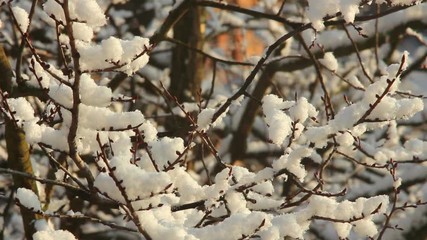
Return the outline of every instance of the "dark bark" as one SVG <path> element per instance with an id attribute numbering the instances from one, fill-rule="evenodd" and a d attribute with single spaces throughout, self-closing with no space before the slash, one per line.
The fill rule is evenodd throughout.
<path id="1" fill-rule="evenodd" d="M 8 165 L 11 169 L 22 172 L 33 174 L 32 164 L 30 158 L 30 149 L 29 145 L 26 141 L 24 131 L 17 126 L 12 120 L 5 118 L 5 134 L 8 156 Z M 11 84 L 12 70 L 2 46 L 0 44 L 0 83 L 3 93 L 8 92 L 12 98 L 15 94 L 12 90 Z M 32 235 L 35 233 L 34 222 L 38 218 L 37 214 L 30 211 L 23 207 L 20 208 L 24 225 L 25 235 L 27 239 L 32 239 Z M 37 194 L 38 192 L 35 181 L 18 175 L 13 175 L 14 187 L 16 188 L 26 188 L 31 190 Z"/>

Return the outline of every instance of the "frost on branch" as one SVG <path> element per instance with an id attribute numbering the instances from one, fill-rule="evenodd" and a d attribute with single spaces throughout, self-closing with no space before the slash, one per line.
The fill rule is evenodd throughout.
<path id="1" fill-rule="evenodd" d="M 359 12 L 359 8 L 360 0 L 341 0 L 337 1 L 333 0 L 320 1 L 312 0 L 307 1 L 309 5 L 307 15 L 309 19 L 312 23 L 314 28 L 319 31 L 323 30 L 324 28 L 323 22 L 323 18 L 327 16 L 334 16 L 336 13 L 341 12 L 345 21 L 351 23 L 354 21 L 355 17 Z"/>
<path id="2" fill-rule="evenodd" d="M 325 17 L 329 17 L 334 16 L 339 13 L 342 17 L 347 23 L 353 23 L 356 15 L 360 12 L 360 7 L 367 3 L 366 1 L 356 0 L 326 0 L 322 1 L 314 0 L 309 0 L 308 3 L 307 17 L 313 25 L 314 28 L 318 31 L 322 31 L 325 27 L 323 23 Z M 386 1 L 380 0 L 382 1 L 375 1 L 375 3 L 379 5 L 386 2 L 395 5 L 411 5 L 420 1 L 408 0 L 398 0 Z M 372 1 L 368 1 L 368 5 L 372 4 Z"/>
<path id="3" fill-rule="evenodd" d="M 115 171 L 109 174 L 114 174 L 124 186 L 129 186 L 125 189 L 127 194 L 130 199 L 135 200 L 135 204 L 141 205 L 138 208 L 144 208 L 148 207 L 148 204 L 153 204 L 153 202 L 145 203 L 145 205 L 143 200 L 149 198 L 151 194 L 165 192 L 170 188 L 171 180 L 167 173 L 148 172 L 135 166 L 136 165 L 129 164 L 126 158 L 115 157 L 109 160 L 109 163 L 114 170 Z M 102 173 L 96 178 L 95 185 L 99 190 L 104 191 L 109 196 L 118 201 L 125 203 L 119 191 L 115 186 L 114 180 L 110 178 L 107 173 Z M 136 185 L 132 183 L 144 183 L 140 185 Z M 141 201 L 137 200 L 141 199 Z"/>
<path id="4" fill-rule="evenodd" d="M 81 66 L 83 71 L 97 71 L 105 69 L 109 69 L 123 72 L 129 75 L 134 73 L 148 63 L 148 58 L 147 52 L 149 47 L 149 40 L 145 38 L 137 37 L 131 40 L 122 40 L 112 37 L 102 41 L 100 45 L 94 45 L 90 43 L 81 42 L 77 42 L 77 48 L 81 55 Z"/>
<path id="5" fill-rule="evenodd" d="M 223 114 L 214 122 L 212 122 L 212 119 L 214 115 L 217 110 L 212 108 L 204 108 L 199 114 L 197 120 L 198 130 L 203 130 L 205 131 L 211 127 L 213 128 L 214 127 L 220 123 L 225 114 Z"/>
<path id="6" fill-rule="evenodd" d="M 268 95 L 263 98 L 263 109 L 266 123 L 268 127 L 269 137 L 275 144 L 279 145 L 283 144 L 285 140 L 291 133 L 291 132 L 296 133 L 301 132 L 304 128 L 303 124 L 308 118 L 312 118 L 316 117 L 317 113 L 316 109 L 304 98 L 299 99 L 297 102 L 291 101 L 284 101 L 278 97 L 274 95 Z M 289 115 L 284 112 L 289 110 Z M 292 136 L 294 139 L 300 136 Z M 286 142 L 289 143 L 290 139 Z"/>
<path id="7" fill-rule="evenodd" d="M 353 132 L 357 136 L 369 129 L 380 127 L 389 121 L 402 119 L 406 119 L 413 116 L 424 108 L 423 100 L 416 98 L 408 98 L 398 99 L 392 96 L 398 88 L 400 83 L 400 74 L 405 69 L 407 56 L 405 53 L 400 64 L 392 64 L 387 70 L 387 74 L 383 76 L 377 81 L 367 87 L 361 100 L 341 109 L 331 121 L 326 125 L 318 127 L 312 127 L 307 130 L 306 134 L 308 138 L 312 142 L 322 147 L 325 139 L 330 135 L 339 133 L 341 131 L 348 131 Z"/>
<path id="8" fill-rule="evenodd" d="M 82 22 L 86 25 L 96 31 L 99 27 L 103 26 L 108 22 L 102 10 L 98 4 L 96 0 L 73 0 L 68 3 L 69 4 L 70 18 L 78 20 L 78 22 Z M 43 4 L 43 8 L 47 15 L 51 17 L 56 21 L 60 22 L 65 23 L 66 21 L 63 8 L 59 2 L 54 0 L 48 0 Z"/>

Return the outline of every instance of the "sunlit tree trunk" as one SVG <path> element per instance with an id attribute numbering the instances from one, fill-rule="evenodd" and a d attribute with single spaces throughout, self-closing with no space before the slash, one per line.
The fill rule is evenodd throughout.
<path id="1" fill-rule="evenodd" d="M 24 131 L 18 127 L 16 125 L 12 120 L 6 118 L 5 123 L 5 134 L 8 156 L 8 165 L 11 169 L 22 172 L 33 174 L 32 164 L 30 158 L 30 149 L 29 145 L 26 141 Z M 13 97 L 15 93 L 11 90 L 13 90 L 11 86 L 12 70 L 2 46 L 0 44 L 0 80 L 3 93 L 8 92 Z M 23 220 L 23 224 L 25 229 L 25 235 L 27 239 L 32 239 L 32 235 L 35 233 L 34 222 L 37 218 L 37 215 L 21 206 L 21 212 Z M 25 178 L 18 175 L 13 175 L 14 187 L 15 189 L 20 188 L 26 188 L 31 190 L 36 193 L 38 192 L 35 181 L 28 178 Z"/>

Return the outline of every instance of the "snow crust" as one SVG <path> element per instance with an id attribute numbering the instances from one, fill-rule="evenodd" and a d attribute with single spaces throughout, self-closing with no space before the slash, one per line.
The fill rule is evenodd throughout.
<path id="1" fill-rule="evenodd" d="M 12 11 L 15 18 L 22 33 L 26 33 L 29 25 L 29 20 L 28 13 L 23 9 L 17 6 L 13 7 L 12 6 Z"/>
<path id="2" fill-rule="evenodd" d="M 329 16 L 334 16 L 338 13 L 341 13 L 344 20 L 349 23 L 353 23 L 356 15 L 360 12 L 359 6 L 362 1 L 358 0 L 321 0 L 323 1 L 315 0 L 308 0 L 307 16 L 309 20 L 317 31 L 322 31 L 325 27 L 323 23 L 323 18 Z M 401 5 L 401 6 L 414 4 L 414 2 L 418 2 L 420 1 L 406 0 L 394 0 L 390 1 L 387 1 L 387 3 L 391 2 L 391 5 Z M 386 1 L 380 0 L 382 1 L 375 1 L 376 4 L 382 4 Z M 372 1 L 367 3 L 372 5 Z"/>
<path id="3" fill-rule="evenodd" d="M 69 6 L 70 18 L 79 20 L 85 23 L 89 28 L 96 29 L 103 26 L 107 23 L 106 18 L 102 10 L 96 0 L 69 0 Z M 58 21 L 65 23 L 66 22 L 64 13 L 61 5 L 57 1 L 53 0 L 48 0 L 43 4 L 43 8 L 47 15 L 54 17 Z"/>
<path id="4" fill-rule="evenodd" d="M 16 195 L 16 199 L 19 200 L 20 204 L 21 204 L 28 209 L 30 209 L 37 212 L 40 211 L 41 211 L 41 205 L 37 195 L 31 190 L 24 188 L 18 188 Z"/>
<path id="5" fill-rule="evenodd" d="M 53 230 L 49 231 L 38 231 L 33 235 L 33 239 L 36 240 L 55 240 L 59 239 L 64 240 L 77 240 L 77 239 L 71 232 L 64 230 Z"/>
<path id="6" fill-rule="evenodd" d="M 332 52 L 327 52 L 322 59 L 319 60 L 325 67 L 332 71 L 337 71 L 338 67 L 338 63 L 336 58 L 335 57 Z"/>
<path id="7" fill-rule="evenodd" d="M 70 240 L 77 240 L 77 239 L 71 232 L 64 230 L 55 230 L 51 224 L 44 219 L 38 219 L 34 224 L 37 231 L 37 232 L 33 234 L 33 239 L 38 240 L 55 240 L 59 239 Z"/>
<path id="8" fill-rule="evenodd" d="M 96 45 L 81 41 L 77 42 L 77 48 L 81 56 L 81 66 L 83 71 L 99 70 L 111 68 L 116 71 L 120 71 L 130 75 L 132 74 L 147 64 L 149 57 L 145 52 L 149 45 L 149 39 L 140 37 L 135 37 L 131 40 L 121 40 L 111 36 L 110 38 L 102 41 L 100 45 Z"/>

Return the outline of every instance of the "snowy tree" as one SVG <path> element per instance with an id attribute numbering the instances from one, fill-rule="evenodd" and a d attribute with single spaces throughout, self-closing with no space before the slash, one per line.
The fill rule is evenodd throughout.
<path id="1" fill-rule="evenodd" d="M 2 190 L 2 238 L 15 239 L 244 239 L 424 239 L 426 222 L 427 168 L 426 111 L 424 107 L 426 92 L 426 45 L 427 5 L 424 1 L 402 0 L 306 0 L 223 1 L 199 0 L 160 1 L 136 0 L 0 0 L 0 109 L 2 113 L 0 179 Z"/>

